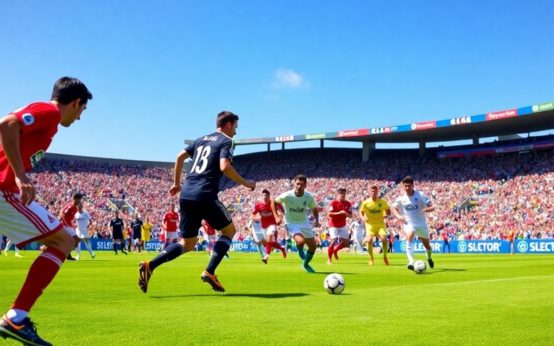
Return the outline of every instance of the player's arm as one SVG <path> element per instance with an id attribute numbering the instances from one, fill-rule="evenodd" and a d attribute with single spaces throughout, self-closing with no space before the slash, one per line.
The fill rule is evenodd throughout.
<path id="1" fill-rule="evenodd" d="M 436 209 L 435 208 L 431 201 L 429 201 L 426 205 L 426 207 L 421 210 L 425 212 L 427 212 L 425 213 L 432 212 Z"/>
<path id="2" fill-rule="evenodd" d="M 277 224 L 281 224 L 282 220 L 281 216 L 277 214 L 277 209 L 275 200 L 272 198 L 271 197 L 270 201 L 272 212 Z"/>
<path id="3" fill-rule="evenodd" d="M 23 204 L 27 205 L 35 199 L 36 195 L 35 187 L 26 175 L 23 161 L 21 154 L 19 142 L 20 140 L 20 132 L 22 128 L 21 124 L 15 114 L 9 114 L 0 120 L 0 143 L 8 161 L 15 175 L 15 181 L 20 190 L 20 199 Z"/>
<path id="4" fill-rule="evenodd" d="M 230 160 L 227 158 L 220 158 L 220 169 L 225 175 L 227 177 L 232 180 L 238 184 L 254 190 L 257 184 L 252 180 L 248 180 L 243 178 L 235 169 L 232 165 Z"/>
<path id="5" fill-rule="evenodd" d="M 312 215 L 314 216 L 315 221 L 313 226 L 315 227 L 319 227 L 320 226 L 319 219 L 319 213 L 316 205 L 316 207 L 311 208 Z"/>
<path id="6" fill-rule="evenodd" d="M 177 156 L 174 167 L 174 179 L 173 184 L 169 191 L 172 196 L 174 196 L 181 191 L 181 176 L 183 168 L 184 161 L 188 158 L 190 157 L 190 155 L 186 150 L 182 150 Z"/>
<path id="7" fill-rule="evenodd" d="M 405 217 L 401 215 L 396 206 L 391 206 L 390 209 L 390 211 L 394 217 L 403 222 L 405 222 Z"/>
<path id="8" fill-rule="evenodd" d="M 367 223 L 367 219 L 365 215 L 365 210 L 364 212 L 363 203 L 362 206 L 361 205 L 358 213 L 362 220 Z"/>

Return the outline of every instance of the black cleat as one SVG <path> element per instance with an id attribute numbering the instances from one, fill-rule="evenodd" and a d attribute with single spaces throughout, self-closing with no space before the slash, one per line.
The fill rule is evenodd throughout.
<path id="1" fill-rule="evenodd" d="M 434 267 L 434 260 L 433 262 L 432 258 L 428 258 L 427 260 L 430 268 L 433 269 Z"/>
<path id="2" fill-rule="evenodd" d="M 17 324 L 11 321 L 4 315 L 0 321 L 0 336 L 4 338 L 10 338 L 19 341 L 25 345 L 36 346 L 51 346 L 52 344 L 44 340 L 38 336 L 35 324 L 27 317 L 22 320 L 19 324 Z"/>
<path id="3" fill-rule="evenodd" d="M 138 283 L 141 290 L 145 293 L 146 293 L 148 288 L 148 284 L 152 274 L 152 272 L 149 267 L 149 261 L 144 261 L 139 263 L 139 279 Z"/>
<path id="4" fill-rule="evenodd" d="M 414 271 L 414 267 L 413 263 L 410 263 L 405 267 L 409 270 Z"/>

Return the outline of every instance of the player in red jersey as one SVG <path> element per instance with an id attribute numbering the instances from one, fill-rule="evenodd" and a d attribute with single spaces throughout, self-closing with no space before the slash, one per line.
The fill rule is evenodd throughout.
<path id="1" fill-rule="evenodd" d="M 346 188 L 338 188 L 338 197 L 330 203 L 328 212 L 329 220 L 329 230 L 331 241 L 328 247 L 328 264 L 332 264 L 332 259 L 333 255 L 338 261 L 338 251 L 345 247 L 349 247 L 349 243 L 350 239 L 348 229 L 346 225 L 346 217 L 352 217 L 352 207 L 350 202 L 346 200 Z"/>
<path id="2" fill-rule="evenodd" d="M 78 246 L 80 241 L 76 234 L 75 229 L 73 222 L 75 216 L 78 210 L 78 206 L 81 202 L 83 195 L 79 193 L 75 193 L 73 196 L 73 201 L 65 205 L 62 209 L 59 216 L 60 220 L 66 229 L 70 233 L 73 238 L 75 242 L 76 246 Z M 67 256 L 67 260 L 73 260 L 71 261 L 77 260 L 71 256 L 71 251 Z"/>
<path id="3" fill-rule="evenodd" d="M 217 232 L 206 220 L 202 220 L 201 224 L 205 234 L 207 243 L 207 252 L 209 256 L 211 256 L 215 244 L 217 240 Z"/>
<path id="4" fill-rule="evenodd" d="M 262 231 L 265 237 L 263 242 L 265 246 L 265 255 L 262 262 L 266 263 L 273 248 L 279 249 L 282 253 L 283 257 L 286 258 L 286 251 L 277 241 L 277 224 L 271 206 L 271 193 L 266 189 L 262 190 L 263 201 L 256 203 L 251 218 L 255 221 L 260 221 Z M 276 207 L 278 212 L 282 213 L 282 207 L 279 203 Z"/>
<path id="5" fill-rule="evenodd" d="M 32 307 L 56 275 L 75 243 L 71 235 L 64 230 L 64 226 L 57 217 L 35 201 L 36 189 L 27 174 L 43 157 L 60 125 L 67 128 L 80 117 L 92 95 L 84 84 L 76 78 L 62 77 L 54 85 L 50 102 L 39 102 L 30 104 L 9 114 L 0 120 L 0 222 L 3 232 L 20 247 L 36 240 L 45 245 L 44 251 L 35 259 L 30 268 L 26 279 L 14 303 L 0 321 L 0 336 L 14 339 L 28 345 L 52 345 L 38 336 L 36 327 L 28 316 Z"/>
<path id="6" fill-rule="evenodd" d="M 179 215 L 175 211 L 175 205 L 171 202 L 169 209 L 169 211 L 164 214 L 163 221 L 162 225 L 165 232 L 165 241 L 164 248 L 168 246 L 170 243 L 174 243 L 178 241 L 178 233 L 177 231 L 179 223 Z"/>

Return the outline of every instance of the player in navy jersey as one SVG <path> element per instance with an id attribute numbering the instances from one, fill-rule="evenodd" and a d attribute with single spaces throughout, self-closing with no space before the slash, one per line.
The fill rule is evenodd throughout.
<path id="1" fill-rule="evenodd" d="M 179 242 L 170 245 L 156 257 L 149 261 L 144 261 L 139 264 L 139 286 L 143 292 L 147 292 L 149 280 L 154 269 L 164 263 L 172 260 L 187 252 L 194 250 L 197 240 L 198 232 L 203 219 L 215 228 L 220 231 L 221 235 L 214 245 L 213 253 L 206 269 L 201 275 L 201 280 L 210 284 L 214 291 L 225 292 L 224 288 L 215 275 L 215 270 L 229 249 L 236 230 L 230 215 L 218 198 L 220 180 L 223 174 L 238 184 L 254 190 L 257 184 L 253 181 L 244 179 L 232 166 L 233 150 L 232 138 L 236 133 L 239 117 L 233 113 L 226 110 L 217 115 L 217 131 L 199 138 L 191 145 L 179 153 L 176 159 L 174 170 L 174 183 L 169 192 L 173 197 L 180 191 L 180 220 L 179 227 L 181 238 Z M 186 177 L 183 187 L 181 187 L 181 175 L 184 161 L 188 158 L 192 158 L 192 163 Z"/>

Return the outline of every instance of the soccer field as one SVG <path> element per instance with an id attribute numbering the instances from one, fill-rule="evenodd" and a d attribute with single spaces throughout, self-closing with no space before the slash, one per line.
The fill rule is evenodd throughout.
<path id="1" fill-rule="evenodd" d="M 193 344 L 261 345 L 270 344 L 303 345 L 364 345 L 368 344 L 421 345 L 437 344 L 476 345 L 551 345 L 554 327 L 554 255 L 435 255 L 436 268 L 420 276 L 404 268 L 405 254 L 392 254 L 390 267 L 384 266 L 379 255 L 374 267 L 368 266 L 366 256 L 343 253 L 340 260 L 331 266 L 326 265 L 326 256 L 318 253 L 312 262 L 317 274 L 308 274 L 302 270 L 296 253 L 285 259 L 273 253 L 268 265 L 264 265 L 257 254 L 231 253 L 231 259 L 224 259 L 217 273 L 227 292 L 223 294 L 213 292 L 208 285 L 200 281 L 200 274 L 209 260 L 205 253 L 190 253 L 160 267 L 154 273 L 147 294 L 142 294 L 137 285 L 138 262 L 156 254 L 116 256 L 111 252 L 99 252 L 93 261 L 85 252 L 81 261 L 67 263 L 33 309 L 31 316 L 38 327 L 39 335 L 56 345 L 188 345 Z M 23 282 L 27 269 L 38 252 L 26 251 L 24 259 L 0 256 L 0 305 L 4 310 L 9 307 Z M 322 286 L 324 277 L 331 272 L 341 273 L 347 282 L 343 295 L 328 295 Z"/>

